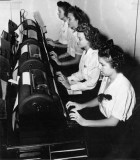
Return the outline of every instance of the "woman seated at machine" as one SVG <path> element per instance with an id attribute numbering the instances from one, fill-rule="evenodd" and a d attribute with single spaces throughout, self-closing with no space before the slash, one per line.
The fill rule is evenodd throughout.
<path id="1" fill-rule="evenodd" d="M 79 25 L 77 29 L 77 33 L 79 40 L 78 44 L 80 48 L 84 49 L 83 50 L 83 53 L 79 64 L 79 68 L 78 72 L 73 73 L 72 75 L 67 77 L 60 72 L 57 72 L 59 82 L 61 82 L 64 87 L 69 91 L 78 91 L 82 92 L 83 97 L 85 96 L 88 98 L 92 97 L 97 95 L 97 92 L 99 88 L 99 84 L 98 82 L 100 74 L 100 71 L 98 57 L 98 48 L 100 48 L 101 47 L 100 34 L 97 28 L 95 28 L 91 25 L 86 23 L 82 23 L 84 24 Z M 81 99 L 83 100 L 80 95 L 79 99 Z M 76 98 L 78 101 L 78 96 Z"/>
<path id="2" fill-rule="evenodd" d="M 68 39 L 67 40 L 69 30 L 68 23 L 68 9 L 72 6 L 67 2 L 59 1 L 57 2 L 58 10 L 58 15 L 61 21 L 62 20 L 64 22 L 60 30 L 59 36 L 58 40 L 54 41 L 52 39 L 48 38 L 45 40 L 47 40 L 48 48 L 50 48 L 50 50 L 53 50 L 59 54 L 60 51 L 60 53 L 62 52 L 66 52 L 67 47 Z"/>
<path id="3" fill-rule="evenodd" d="M 88 144 L 92 145 L 91 149 L 92 148 L 94 143 L 95 147 L 96 145 L 94 140 L 103 138 L 106 134 L 109 139 L 113 138 L 111 140 L 116 141 L 119 136 L 119 135 L 123 134 L 123 132 L 124 128 L 122 127 L 123 130 L 119 130 L 117 133 L 116 127 L 112 130 L 110 129 L 115 126 L 122 126 L 123 126 L 124 122 L 128 120 L 132 115 L 132 112 L 134 108 L 136 101 L 134 88 L 133 87 L 129 81 L 123 74 L 121 71 L 122 65 L 124 62 L 124 58 L 123 51 L 117 46 L 112 44 L 108 44 L 99 50 L 99 62 L 101 66 L 101 71 L 103 75 L 103 77 L 100 89 L 99 88 L 98 96 L 90 101 L 89 101 L 85 103 L 78 103 L 70 101 L 66 104 L 66 107 L 70 109 L 71 107 L 75 107 L 71 110 L 70 114 L 71 120 L 75 121 L 82 126 L 91 128 L 90 129 L 90 130 L 87 137 L 88 141 Z M 89 108 L 89 114 L 83 116 L 80 112 L 85 108 Z M 108 127 L 112 127 L 110 128 L 106 128 Z M 100 138 L 98 137 L 100 134 Z"/>
<path id="4" fill-rule="evenodd" d="M 77 26 L 83 23 L 89 23 L 89 19 L 87 15 L 81 9 L 76 6 L 74 7 L 70 7 L 68 11 L 68 24 L 71 29 L 71 32 L 69 32 L 68 39 L 68 45 L 67 52 L 59 56 L 53 51 L 49 54 L 51 54 L 51 58 L 56 62 L 57 66 L 57 70 L 61 70 L 65 71 L 65 72 L 70 74 L 70 73 L 78 70 L 78 65 L 83 51 L 82 50 L 77 44 L 78 40 L 76 28 L 79 27 Z M 70 68 L 67 67 L 71 66 L 70 67 Z"/>

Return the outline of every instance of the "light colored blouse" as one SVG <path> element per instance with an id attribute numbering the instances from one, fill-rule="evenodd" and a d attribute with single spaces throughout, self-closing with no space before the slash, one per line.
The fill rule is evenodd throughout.
<path id="1" fill-rule="evenodd" d="M 76 53 L 78 55 L 82 55 L 81 49 L 79 49 L 78 42 L 79 41 L 77 35 L 77 31 L 75 31 L 71 29 L 69 29 L 68 36 L 68 40 L 67 53 L 69 53 L 69 55 L 72 55 L 70 56 L 75 57 Z"/>
<path id="2" fill-rule="evenodd" d="M 79 71 L 73 74 L 69 77 L 68 78 L 69 82 L 71 85 L 71 90 L 78 90 L 83 91 L 93 89 L 96 85 L 99 78 L 100 73 L 98 57 L 98 50 L 93 50 L 91 47 L 87 52 L 86 54 L 86 51 L 84 51 L 81 57 L 79 65 Z M 82 81 L 84 80 L 84 82 L 80 82 Z"/>
<path id="3" fill-rule="evenodd" d="M 66 20 L 62 25 L 62 26 L 59 33 L 59 37 L 58 41 L 63 44 L 67 44 L 68 42 L 68 34 L 69 30 L 68 23 Z"/>
<path id="4" fill-rule="evenodd" d="M 112 99 L 110 100 L 108 100 L 104 98 L 100 104 L 99 102 L 99 106 L 100 110 L 104 116 L 108 118 L 111 116 L 112 116 L 120 120 L 126 121 L 125 120 L 129 119 L 129 118 L 132 114 L 132 112 L 136 102 L 135 93 L 135 92 L 131 84 L 127 78 L 121 73 L 119 73 L 114 81 L 106 88 L 107 83 L 108 79 L 108 77 L 104 77 L 102 81 L 100 89 L 98 94 L 105 93 L 103 94 L 108 94 L 112 96 Z"/>

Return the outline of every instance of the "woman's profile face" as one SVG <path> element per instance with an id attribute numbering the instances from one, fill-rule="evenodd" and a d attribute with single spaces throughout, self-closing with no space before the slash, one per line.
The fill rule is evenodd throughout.
<path id="1" fill-rule="evenodd" d="M 78 40 L 78 44 L 80 48 L 82 48 L 86 49 L 87 48 L 88 50 L 89 46 L 89 42 L 87 41 L 83 32 L 78 32 L 77 34 Z"/>
<path id="2" fill-rule="evenodd" d="M 68 24 L 70 28 L 75 29 L 78 27 L 78 20 L 76 20 L 72 13 L 68 13 Z"/>
<path id="3" fill-rule="evenodd" d="M 115 70 L 110 63 L 108 59 L 108 58 L 103 57 L 99 57 L 99 60 L 101 72 L 104 76 L 110 77 L 114 72 Z"/>
<path id="4" fill-rule="evenodd" d="M 58 16 L 62 21 L 64 18 L 65 17 L 63 8 L 59 7 L 58 8 Z"/>

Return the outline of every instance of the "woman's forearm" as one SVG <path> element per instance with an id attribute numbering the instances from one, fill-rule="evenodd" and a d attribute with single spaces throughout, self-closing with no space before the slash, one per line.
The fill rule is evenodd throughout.
<path id="1" fill-rule="evenodd" d="M 76 59 L 72 59 L 72 60 L 62 62 L 61 65 L 62 66 L 67 66 L 71 65 L 78 64 L 78 61 Z"/>
<path id="2" fill-rule="evenodd" d="M 67 45 L 65 44 L 55 43 L 55 47 L 62 48 L 67 48 Z"/>
<path id="3" fill-rule="evenodd" d="M 85 107 L 83 108 L 91 107 L 95 107 L 99 105 L 98 98 L 94 98 L 94 99 L 85 103 L 84 104 Z"/>
<path id="4" fill-rule="evenodd" d="M 72 57 L 72 59 L 67 61 L 62 62 L 61 65 L 62 66 L 67 66 L 76 64 L 80 64 L 79 63 L 81 56 L 82 55 L 77 55 L 74 57 L 71 56 L 68 54 L 71 58 Z"/>
<path id="5" fill-rule="evenodd" d="M 107 118 L 99 120 L 86 120 L 83 122 L 83 126 L 90 127 L 113 127 L 117 125 L 119 121 L 120 120 L 112 116 L 109 118 Z"/>
<path id="6" fill-rule="evenodd" d="M 70 56 L 67 52 L 63 54 L 59 56 L 58 55 L 58 59 L 66 58 L 66 57 Z"/>

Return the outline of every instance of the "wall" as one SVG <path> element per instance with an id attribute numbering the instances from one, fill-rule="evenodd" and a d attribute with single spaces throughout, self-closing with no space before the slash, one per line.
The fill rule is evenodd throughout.
<path id="1" fill-rule="evenodd" d="M 96 27 L 105 35 L 110 39 L 111 38 L 113 39 L 115 43 L 123 48 L 125 52 L 127 52 L 133 56 L 135 56 L 140 62 L 140 46 L 138 45 L 140 40 L 140 32 L 139 27 L 137 27 L 137 35 L 135 35 L 136 29 L 136 24 L 137 8 L 138 0 L 85 0 L 66 0 L 69 2 L 73 5 L 77 5 L 78 6 L 86 12 L 89 16 L 91 20 L 92 25 Z M 57 39 L 59 28 L 59 27 L 61 23 L 57 15 L 57 8 L 56 4 L 58 0 L 45 0 L 40 3 L 40 1 L 38 0 L 32 0 L 33 4 L 32 3 L 32 8 L 42 19 L 42 20 L 47 27 L 48 32 L 47 36 L 53 38 L 53 39 Z M 138 21 L 138 26 L 140 25 L 140 16 L 139 14 Z M 136 42 L 135 44 L 135 37 L 137 41 Z"/>
<path id="2" fill-rule="evenodd" d="M 135 51 L 134 55 L 135 53 L 135 57 L 140 63 L 140 3 L 139 1 L 139 5 L 138 8 L 139 6 L 138 11 L 138 19 L 137 23 L 138 21 L 137 26 L 136 39 L 136 46 Z"/>
<path id="3" fill-rule="evenodd" d="M 10 5 L 10 3 L 8 2 L 0 1 L 0 14 L 1 12 L 0 17 L 0 36 L 3 30 L 8 31 L 8 21 L 10 17 L 11 19 Z"/>
<path id="4" fill-rule="evenodd" d="M 0 1 L 0 14 L 1 12 L 0 17 L 0 36 L 3 30 L 4 30 L 8 32 L 8 23 L 9 19 L 13 21 L 18 24 L 19 24 L 20 20 L 19 14 L 20 12 L 20 7 L 21 1 L 19 0 L 14 0 L 10 1 Z"/>
<path id="5" fill-rule="evenodd" d="M 120 45 L 124 50 L 133 56 L 140 61 L 140 26 L 140 12 L 138 12 L 137 34 L 136 31 L 136 26 L 137 8 L 139 0 L 65 0 L 71 3 L 72 5 L 76 5 L 78 6 L 86 12 L 89 16 L 91 20 L 92 25 L 96 27 L 105 35 L 106 35 L 109 39 L 112 38 L 116 44 Z M 27 12 L 27 18 L 31 18 L 35 17 L 41 25 L 42 26 L 46 26 L 48 32 L 45 37 L 50 37 L 54 39 L 58 39 L 58 33 L 61 22 L 58 17 L 57 14 L 57 6 L 56 4 L 58 0 L 21 0 L 21 5 L 20 3 L 19 9 L 24 8 Z M 19 19 L 18 15 L 17 10 L 12 8 L 12 16 L 14 20 Z M 4 20 L 8 18 L 5 17 L 4 19 L 2 15 L 0 15 L 0 19 Z M 7 10 L 8 16 L 11 13 Z M 19 1 L 17 0 L 12 0 L 12 2 Z M 1 23 L 5 23 L 3 22 L 0 20 Z M 135 42 L 136 39 L 136 44 Z"/>
<path id="6" fill-rule="evenodd" d="M 140 41 L 140 32 L 139 28 L 140 24 L 140 12 L 139 14 L 138 21 L 138 25 L 137 29 L 138 29 L 136 37 L 137 39 L 136 46 L 135 46 L 135 42 L 136 22 L 137 10 L 138 0 L 81 0 L 74 0 L 75 4 L 79 6 L 88 14 L 91 20 L 92 25 L 96 27 L 104 34 L 110 39 L 111 38 L 113 39 L 115 43 L 123 48 L 125 52 L 127 52 L 134 56 L 135 55 L 138 60 L 140 61 L 140 45 L 138 45 Z M 134 46 L 136 49 L 135 54 L 134 51 Z"/>

